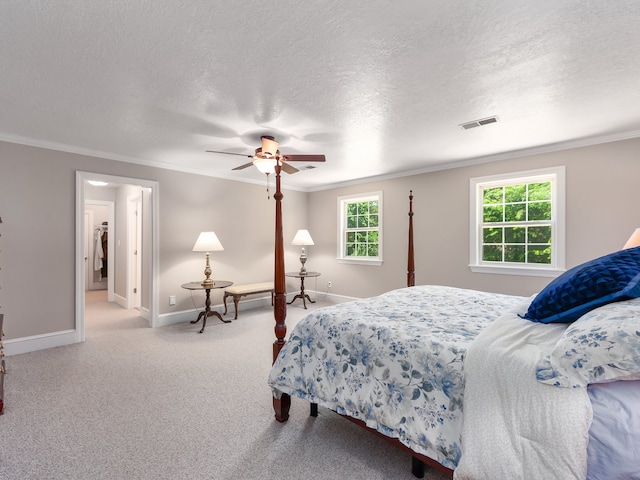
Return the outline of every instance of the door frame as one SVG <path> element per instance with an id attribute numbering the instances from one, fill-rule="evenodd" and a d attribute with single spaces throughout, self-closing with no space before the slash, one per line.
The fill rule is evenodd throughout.
<path id="1" fill-rule="evenodd" d="M 142 276 L 149 279 L 145 282 L 145 287 L 149 289 L 149 300 L 148 319 L 150 327 L 154 328 L 159 326 L 158 304 L 159 270 L 159 183 L 155 181 L 80 171 L 76 171 L 76 205 L 75 272 L 75 342 L 81 342 L 85 340 L 85 283 L 84 237 L 85 227 L 84 222 L 85 188 L 89 180 L 103 181 L 114 184 L 129 185 L 136 185 L 149 189 L 150 209 L 150 242 L 151 246 L 150 263 L 150 271 L 148 276 Z M 141 314 L 145 313 L 142 308 Z"/>
<path id="2" fill-rule="evenodd" d="M 127 292 L 127 308 L 136 308 L 141 310 L 142 266 L 142 195 L 140 191 L 138 194 L 127 196 L 127 206 L 126 210 L 127 214 L 128 241 L 126 254 L 127 258 L 126 290 Z"/>

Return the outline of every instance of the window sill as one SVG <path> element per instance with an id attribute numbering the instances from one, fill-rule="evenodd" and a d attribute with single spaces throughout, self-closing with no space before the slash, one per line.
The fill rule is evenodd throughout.
<path id="1" fill-rule="evenodd" d="M 544 277 L 557 277 L 566 271 L 564 269 L 560 269 L 548 267 L 542 267 L 538 268 L 534 267 L 523 267 L 499 265 L 468 265 L 472 272 L 479 273 L 497 274 Z"/>
<path id="2" fill-rule="evenodd" d="M 376 259 L 351 258 L 337 258 L 337 262 L 343 264 L 365 265 L 374 266 L 381 266 L 383 262 L 382 260 Z"/>

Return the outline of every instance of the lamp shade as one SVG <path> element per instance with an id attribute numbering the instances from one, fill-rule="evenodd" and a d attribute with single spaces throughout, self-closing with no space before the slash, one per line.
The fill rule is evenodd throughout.
<path id="1" fill-rule="evenodd" d="M 292 242 L 292 245 L 314 245 L 312 238 L 308 230 L 304 229 L 301 229 L 297 231 Z"/>
<path id="2" fill-rule="evenodd" d="M 637 228 L 632 234 L 623 247 L 623 249 L 639 246 L 640 246 L 640 228 Z"/>
<path id="3" fill-rule="evenodd" d="M 278 152 L 278 148 L 279 142 L 275 141 L 273 137 L 267 136 L 261 136 L 261 142 L 262 154 L 266 156 L 266 155 L 275 156 Z"/>
<path id="4" fill-rule="evenodd" d="M 224 249 L 218 238 L 214 232 L 210 231 L 211 232 L 201 232 L 192 250 L 192 251 L 197 252 L 203 252 L 220 251 Z"/>

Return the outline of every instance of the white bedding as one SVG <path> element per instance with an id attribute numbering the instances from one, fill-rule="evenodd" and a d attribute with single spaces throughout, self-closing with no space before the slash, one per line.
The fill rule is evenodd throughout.
<path id="1" fill-rule="evenodd" d="M 470 345 L 465 361 L 464 421 L 462 435 L 462 457 L 453 477 L 457 480 L 487 479 L 566 480 L 587 478 L 587 449 L 592 410 L 586 388 L 566 389 L 543 384 L 536 380 L 536 365 L 553 347 L 566 328 L 564 324 L 543 325 L 519 318 L 516 314 L 525 312 L 530 300 L 525 300 L 515 309 L 501 316 L 484 329 Z"/>
<path id="2" fill-rule="evenodd" d="M 590 430 L 590 439 L 588 449 L 588 464 L 587 479 L 592 480 L 640 480 L 640 415 L 637 407 L 640 403 L 640 380 L 635 380 L 589 385 L 588 390 L 594 413 L 593 420 Z"/>

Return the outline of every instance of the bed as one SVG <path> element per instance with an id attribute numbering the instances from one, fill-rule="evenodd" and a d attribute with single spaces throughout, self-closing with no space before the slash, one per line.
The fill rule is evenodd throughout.
<path id="1" fill-rule="evenodd" d="M 412 453 L 414 475 L 422 476 L 425 464 L 438 469 L 459 480 L 489 478 L 547 478 L 640 479 L 640 299 L 640 247 L 614 254 L 613 280 L 605 271 L 609 258 L 570 270 L 534 297 L 520 297 L 441 286 L 415 286 L 413 268 L 413 213 L 410 193 L 408 286 L 374 297 L 315 310 L 298 323 L 285 343 L 286 303 L 278 305 L 278 228 L 280 199 L 276 198 L 276 286 L 274 362 L 269 378 L 277 421 L 286 422 L 292 396 L 310 401 L 312 415 L 317 415 L 317 405 L 326 407 Z M 605 279 L 597 284 L 590 283 L 594 270 Z M 574 278 L 587 279 L 587 288 Z M 574 292 L 566 300 L 566 288 Z M 276 175 L 276 196 L 280 186 Z"/>

